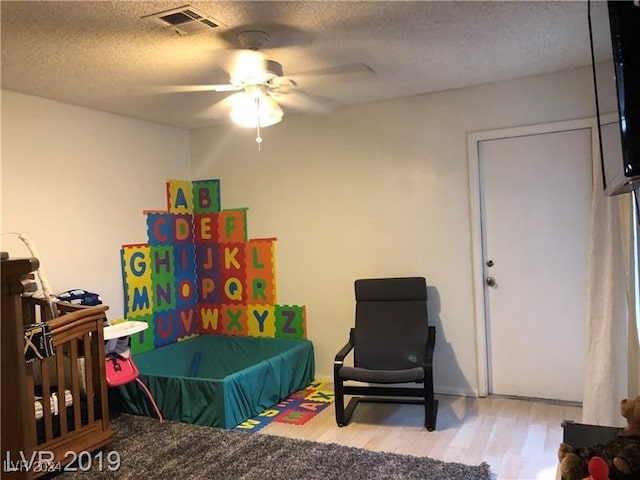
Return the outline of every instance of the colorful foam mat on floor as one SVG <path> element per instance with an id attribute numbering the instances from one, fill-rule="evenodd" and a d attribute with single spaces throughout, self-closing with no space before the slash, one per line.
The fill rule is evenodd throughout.
<path id="1" fill-rule="evenodd" d="M 286 399 L 266 410 L 254 418 L 249 419 L 234 427 L 234 429 L 252 432 L 256 432 L 272 422 L 276 422 L 294 425 L 302 425 L 306 423 L 316 415 L 330 405 L 334 400 L 334 392 L 329 387 L 327 383 L 317 382 L 313 382 L 305 388 L 296 392 Z"/>

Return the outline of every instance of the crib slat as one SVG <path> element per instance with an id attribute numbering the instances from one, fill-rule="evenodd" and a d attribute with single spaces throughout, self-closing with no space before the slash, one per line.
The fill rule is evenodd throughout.
<path id="1" fill-rule="evenodd" d="M 47 322 L 51 320 L 56 317 L 52 309 L 54 308 L 52 304 L 49 304 L 48 302 L 40 305 L 40 318 L 41 318 L 43 322 Z"/>
<path id="2" fill-rule="evenodd" d="M 56 348 L 56 353 L 55 357 L 56 361 L 56 373 L 58 381 L 58 408 L 59 414 L 60 436 L 64 436 L 68 430 L 66 410 L 65 392 L 66 386 L 65 380 L 64 363 L 65 358 L 64 353 L 64 344 Z"/>
<path id="3" fill-rule="evenodd" d="M 72 384 L 73 400 L 74 398 L 73 406 L 74 428 L 77 429 L 81 428 L 81 406 L 78 383 L 78 339 L 73 339 L 68 342 L 70 345 L 70 355 Z"/>
<path id="4" fill-rule="evenodd" d="M 49 359 L 43 359 L 41 362 L 42 395 L 42 403 L 44 426 L 45 440 L 48 441 L 52 439 L 51 401 L 51 372 Z"/>
<path id="5" fill-rule="evenodd" d="M 89 425 L 91 425 L 95 422 L 94 401 L 94 378 L 93 361 L 91 349 L 91 336 L 85 333 L 84 338 L 85 375 L 86 380 L 87 408 L 87 416 Z"/>
<path id="6" fill-rule="evenodd" d="M 41 367 L 41 363 L 38 359 L 25 364 L 25 370 L 26 376 L 25 381 L 27 396 L 30 402 L 33 397 L 35 391 L 34 370 L 37 369 L 40 374 Z M 24 326 L 31 325 L 37 321 L 37 311 L 39 307 L 34 303 L 26 303 L 24 299 L 30 297 L 21 297 L 22 309 L 22 322 Z M 33 408 L 27 408 L 27 418 L 28 425 L 35 425 L 36 420 L 35 409 L 35 404 Z M 34 428 L 30 428 L 27 435 L 30 437 L 31 445 L 37 445 L 37 432 Z"/>
<path id="7" fill-rule="evenodd" d="M 35 390 L 34 374 L 33 373 L 34 367 L 34 363 L 26 363 L 26 391 L 29 392 L 29 401 L 33 401 L 33 398 Z M 30 425 L 35 425 L 36 420 L 35 415 L 35 408 L 27 408 L 27 418 Z M 30 428 L 28 433 L 31 439 L 31 445 L 37 445 L 37 440 L 36 429 Z M 39 363 L 35 365 L 36 368 L 40 368 Z"/>
<path id="8" fill-rule="evenodd" d="M 92 370 L 97 381 L 95 394 L 96 398 L 100 400 L 97 413 L 99 417 L 103 429 L 108 429 L 110 419 L 108 403 L 108 394 L 106 380 L 104 345 L 105 345 L 103 326 L 106 318 L 96 319 L 95 332 L 92 336 L 92 342 L 91 346 L 92 350 L 93 366 Z"/>
<path id="9" fill-rule="evenodd" d="M 37 304 L 26 304 L 30 308 L 24 308 L 25 303 L 23 300 L 23 325 L 29 325 L 37 322 L 37 315 L 36 310 L 40 308 L 35 306 Z"/>

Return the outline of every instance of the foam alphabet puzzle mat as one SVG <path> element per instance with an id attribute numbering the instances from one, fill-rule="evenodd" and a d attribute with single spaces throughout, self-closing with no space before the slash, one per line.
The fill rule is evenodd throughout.
<path id="1" fill-rule="evenodd" d="M 294 393 L 289 397 L 254 417 L 243 422 L 235 427 L 236 430 L 241 430 L 251 432 L 257 432 L 272 422 L 301 426 L 305 424 L 331 404 L 334 400 L 334 392 L 326 383 L 320 382 L 314 382 L 305 388 Z"/>
<path id="2" fill-rule="evenodd" d="M 279 303 L 277 299 L 275 264 L 276 238 L 249 238 L 248 207 L 222 209 L 220 179 L 195 180 L 168 180 L 166 186 L 167 210 L 145 210 L 147 238 L 146 243 L 126 244 L 121 247 L 122 276 L 125 299 L 125 315 L 127 319 L 147 322 L 150 328 L 132 337 L 132 353 L 143 352 L 202 334 L 208 334 L 286 338 L 306 338 L 306 306 Z"/>

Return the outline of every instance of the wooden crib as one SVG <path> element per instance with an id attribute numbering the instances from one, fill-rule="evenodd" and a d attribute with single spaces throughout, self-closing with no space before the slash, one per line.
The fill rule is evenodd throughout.
<path id="1" fill-rule="evenodd" d="M 104 340 L 103 327 L 107 306 L 87 307 L 58 303 L 55 309 L 66 313 L 55 318 L 48 303 L 44 300 L 22 295 L 30 281 L 27 277 L 39 267 L 37 258 L 9 259 L 4 254 L 1 264 L 2 295 L 1 340 L 1 422 L 2 478 L 35 478 L 48 474 L 47 470 L 62 468 L 74 461 L 88 461 L 90 454 L 112 443 L 113 433 L 110 428 L 104 360 Z M 43 320 L 50 328 L 54 355 L 41 360 L 25 363 L 23 326 L 32 324 Z"/>

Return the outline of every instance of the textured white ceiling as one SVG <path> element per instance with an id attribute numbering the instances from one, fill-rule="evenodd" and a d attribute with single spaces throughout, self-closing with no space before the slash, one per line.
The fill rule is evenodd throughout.
<path id="1" fill-rule="evenodd" d="M 561 70 L 590 64 L 586 1 L 449 2 L 445 1 L 300 1 L 296 2 L 200 1 L 1 1 L 1 88 L 189 129 L 212 125 L 215 120 L 197 115 L 227 94 L 210 92 L 192 93 L 154 93 L 153 85 L 226 83 L 228 79 L 216 59 L 219 50 L 237 46 L 236 33 L 251 28 L 268 32 L 271 39 L 264 52 L 283 65 L 286 75 L 355 62 L 367 63 L 376 73 L 375 77 L 324 77 L 320 79 L 301 77 L 298 89 L 346 105 L 449 89 Z M 180 36 L 168 29 L 141 17 L 189 3 L 225 25 L 215 30 L 190 36 Z"/>

